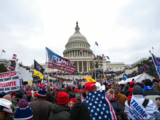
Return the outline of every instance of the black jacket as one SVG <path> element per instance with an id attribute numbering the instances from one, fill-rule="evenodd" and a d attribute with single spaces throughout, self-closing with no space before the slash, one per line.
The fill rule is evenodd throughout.
<path id="1" fill-rule="evenodd" d="M 69 109 L 67 107 L 55 104 L 53 104 L 52 109 L 50 113 L 49 118 L 48 120 L 70 120 L 70 116 Z"/>
<path id="2" fill-rule="evenodd" d="M 160 92 L 155 90 L 150 89 L 152 90 L 147 90 L 143 91 L 143 96 L 152 95 L 160 95 Z"/>
<path id="3" fill-rule="evenodd" d="M 123 109 L 117 98 L 113 98 L 115 99 L 110 100 L 111 103 L 117 117 L 118 120 L 118 115 L 121 115 L 123 118 Z"/>

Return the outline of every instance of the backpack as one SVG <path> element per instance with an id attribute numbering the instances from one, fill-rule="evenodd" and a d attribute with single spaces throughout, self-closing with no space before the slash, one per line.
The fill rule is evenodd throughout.
<path id="1" fill-rule="evenodd" d="M 145 99 L 143 103 L 142 104 L 143 107 L 145 108 L 147 105 L 149 101 L 149 99 Z M 128 104 L 130 107 L 130 100 L 128 100 Z"/>

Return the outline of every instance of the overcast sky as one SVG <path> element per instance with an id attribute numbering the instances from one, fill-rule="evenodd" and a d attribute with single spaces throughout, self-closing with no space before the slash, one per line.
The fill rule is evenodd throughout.
<path id="1" fill-rule="evenodd" d="M 96 54 L 100 55 L 103 54 L 110 57 L 111 62 L 123 62 L 126 64 L 131 64 L 137 61 L 142 58 L 147 58 L 150 56 L 149 52 L 154 46 L 154 54 L 159 57 L 160 55 L 160 0 L 92 0 L 26 0 L 0 0 L 0 49 L 3 49 L 7 52 L 2 54 L 2 58 L 11 59 L 13 54 L 17 54 L 17 59 L 18 57 L 20 63 L 22 61 L 23 65 L 29 65 L 33 64 L 34 59 L 41 63 L 45 63 L 46 60 L 45 47 L 48 47 L 56 53 L 62 56 L 65 49 L 65 46 L 68 41 L 69 37 L 75 32 L 76 21 L 80 22 L 79 23 L 80 31 L 87 39 L 91 46 L 91 48 L 94 52 L 95 41 L 97 41 L 100 47 L 96 47 Z"/>

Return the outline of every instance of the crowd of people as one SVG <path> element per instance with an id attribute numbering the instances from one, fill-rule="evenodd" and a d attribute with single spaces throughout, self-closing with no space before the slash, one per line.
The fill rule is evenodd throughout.
<path id="1" fill-rule="evenodd" d="M 125 85 L 119 85 L 118 83 L 108 84 L 105 81 L 103 84 L 98 82 L 95 83 L 91 82 L 86 82 L 81 88 L 77 88 L 69 86 L 67 86 L 64 88 L 56 88 L 58 87 L 52 89 L 48 86 L 43 86 L 38 90 L 34 89 L 32 90 L 29 86 L 25 88 L 20 88 L 20 90 L 6 93 L 1 91 L 0 96 L 0 120 L 110 120 L 122 120 L 149 119 L 151 120 L 156 119 L 160 119 L 160 85 L 158 79 L 150 80 L 146 79 L 141 82 L 137 83 L 133 80 Z"/>

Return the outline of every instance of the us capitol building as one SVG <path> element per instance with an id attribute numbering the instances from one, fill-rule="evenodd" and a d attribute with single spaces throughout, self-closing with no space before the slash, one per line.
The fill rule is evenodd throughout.
<path id="1" fill-rule="evenodd" d="M 87 40 L 85 36 L 80 33 L 80 29 L 77 21 L 75 29 L 75 33 L 70 37 L 66 45 L 65 44 L 65 49 L 63 53 L 63 57 L 67 58 L 68 59 L 74 63 L 76 67 L 76 71 L 79 72 L 84 72 L 84 71 L 88 72 L 90 70 L 88 69 L 93 69 L 95 72 L 94 63 L 97 62 L 98 62 L 99 68 L 95 69 L 98 70 L 100 69 L 104 71 L 108 69 L 110 71 L 119 71 L 124 69 L 125 68 L 125 64 L 123 62 L 113 63 L 109 62 L 111 61 L 106 61 L 106 59 L 97 57 L 95 60 L 93 56 L 93 52 L 90 48 L 90 45 Z M 57 71 L 59 70 L 53 69 L 48 69 L 48 72 L 52 72 Z M 41 64 L 44 68 L 46 71 L 47 73 L 47 65 L 45 64 Z"/>

